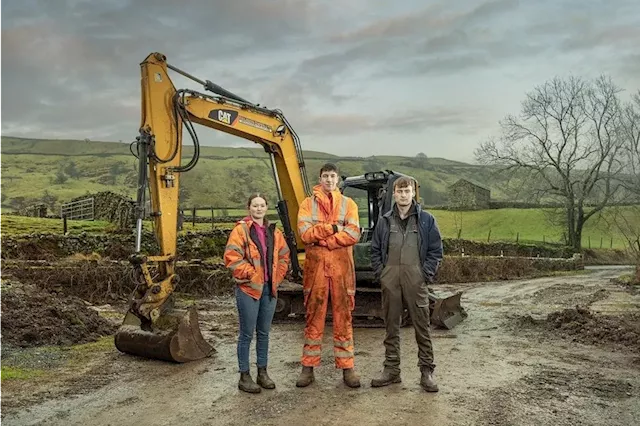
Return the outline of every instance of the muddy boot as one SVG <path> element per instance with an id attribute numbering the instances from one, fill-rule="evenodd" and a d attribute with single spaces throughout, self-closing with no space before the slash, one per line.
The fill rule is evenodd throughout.
<path id="1" fill-rule="evenodd" d="M 346 368 L 348 369 L 343 369 L 343 380 L 346 385 L 352 388 L 358 388 L 361 386 L 359 377 L 352 368 Z"/>
<path id="2" fill-rule="evenodd" d="M 249 372 L 241 373 L 240 379 L 238 383 L 238 388 L 244 392 L 253 393 L 260 393 L 261 389 L 259 385 L 254 382 Z"/>
<path id="3" fill-rule="evenodd" d="M 371 387 L 381 387 L 396 383 L 401 383 L 401 379 L 400 374 L 394 374 L 389 371 L 384 369 L 381 376 L 379 378 L 375 378 L 371 380 Z"/>
<path id="4" fill-rule="evenodd" d="M 273 389 L 275 388 L 275 384 L 268 375 L 266 367 L 258 367 L 258 369 L 257 384 L 266 389 Z"/>
<path id="5" fill-rule="evenodd" d="M 315 378 L 314 377 L 313 367 L 309 367 L 303 366 L 301 373 L 296 383 L 297 388 L 298 387 L 305 387 L 309 385 L 313 382 Z"/>
<path id="6" fill-rule="evenodd" d="M 433 378 L 433 374 L 430 368 L 426 367 L 422 367 L 421 370 L 422 373 L 420 383 L 424 390 L 428 392 L 438 392 L 438 387 Z"/>

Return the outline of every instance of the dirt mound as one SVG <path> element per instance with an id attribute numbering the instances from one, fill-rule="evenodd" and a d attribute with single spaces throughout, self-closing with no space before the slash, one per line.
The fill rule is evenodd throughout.
<path id="1" fill-rule="evenodd" d="M 101 337 L 115 333 L 117 326 L 113 324 L 86 305 L 84 301 L 76 297 L 59 295 L 48 292 L 33 285 L 25 284 L 15 281 L 8 282 L 3 279 L 1 300 L 2 314 L 2 342 L 22 347 L 26 347 L 46 345 L 65 345 L 80 344 L 95 341 Z"/>
<path id="2" fill-rule="evenodd" d="M 542 320 L 534 319 L 529 315 L 519 318 L 518 326 L 524 328 L 539 328 L 556 333 L 563 337 L 582 343 L 591 345 L 608 344 L 640 352 L 640 313 L 635 313 L 622 316 L 604 315 L 596 315 L 581 306 L 552 313 Z"/>

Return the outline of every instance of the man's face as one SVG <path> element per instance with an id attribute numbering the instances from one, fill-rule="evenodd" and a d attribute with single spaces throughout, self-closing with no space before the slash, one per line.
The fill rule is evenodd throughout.
<path id="1" fill-rule="evenodd" d="M 326 192 L 331 192 L 336 190 L 339 178 L 337 173 L 334 171 L 323 171 L 320 176 L 320 182 L 322 189 Z"/>
<path id="2" fill-rule="evenodd" d="M 414 195 L 414 191 L 413 186 L 407 186 L 405 187 L 396 187 L 393 194 L 395 202 L 398 206 L 402 207 L 409 206 L 412 202 Z"/>

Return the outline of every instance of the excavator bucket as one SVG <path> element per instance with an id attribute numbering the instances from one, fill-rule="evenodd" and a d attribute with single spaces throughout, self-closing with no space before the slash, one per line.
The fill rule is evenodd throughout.
<path id="1" fill-rule="evenodd" d="M 201 359 L 213 355 L 215 350 L 203 337 L 200 330 L 197 311 L 192 307 L 186 310 L 169 309 L 159 317 L 154 324 L 142 324 L 139 318 L 129 311 L 115 337 L 115 346 L 119 351 L 133 355 L 148 358 L 182 363 Z"/>
<path id="2" fill-rule="evenodd" d="M 431 292 L 429 293 L 431 316 L 431 323 L 441 328 L 451 329 L 464 320 L 468 315 L 462 306 L 460 301 L 462 292 L 457 292 L 456 294 L 446 297 L 440 297 Z"/>

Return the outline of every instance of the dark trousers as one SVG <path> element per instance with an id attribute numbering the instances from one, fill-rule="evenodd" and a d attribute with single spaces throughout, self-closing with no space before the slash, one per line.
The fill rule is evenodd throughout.
<path id="1" fill-rule="evenodd" d="M 432 344 L 430 336 L 430 317 L 428 291 L 426 283 L 418 266 L 404 265 L 388 265 L 383 270 L 380 278 L 382 294 L 383 313 L 386 327 L 384 368 L 393 374 L 400 374 L 400 329 L 405 304 L 415 330 L 415 336 L 418 348 L 418 367 L 431 369 L 435 368 Z"/>

